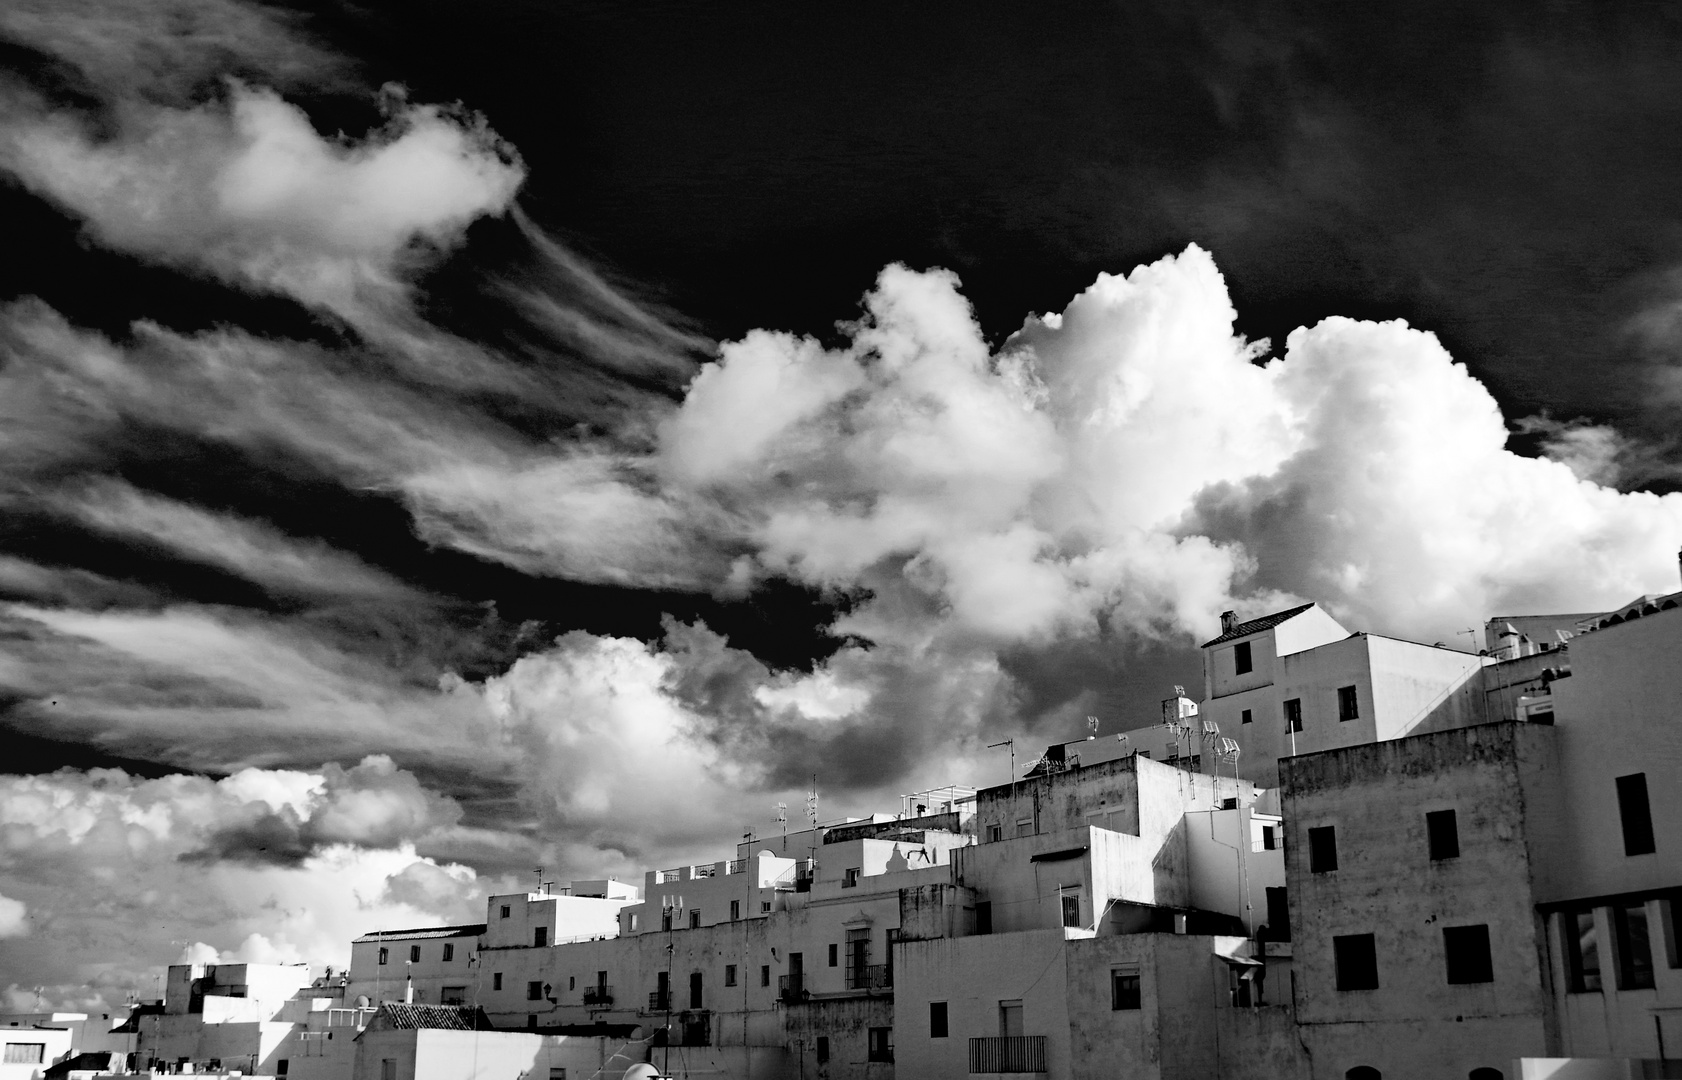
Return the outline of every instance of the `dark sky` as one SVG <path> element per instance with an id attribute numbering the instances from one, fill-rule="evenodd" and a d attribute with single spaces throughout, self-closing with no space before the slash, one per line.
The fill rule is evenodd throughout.
<path id="1" fill-rule="evenodd" d="M 1682 14 L 1667 4 L 1017 3 L 377 3 L 259 6 L 236 0 L 172 0 L 154 5 L 24 3 L 0 21 L 0 367 L 9 437 L 0 431 L 0 769 L 23 779 L 111 766 L 135 778 L 293 768 L 324 777 L 314 810 L 277 810 L 198 836 L 177 859 L 263 863 L 249 837 L 272 836 L 290 867 L 341 840 L 380 852 L 401 841 L 493 876 L 541 859 L 590 875 L 715 846 L 748 810 L 627 820 L 578 793 L 682 784 L 616 772 L 612 748 L 680 729 L 716 786 L 759 807 L 821 773 L 841 805 L 992 764 L 984 744 L 1011 733 L 1027 748 L 1083 733 L 1088 713 L 1113 730 L 1144 724 L 1173 683 L 1199 684 L 1197 632 L 1220 608 L 1322 598 L 1358 627 L 1434 639 L 1506 605 L 1608 606 L 1674 572 L 1676 501 L 1682 458 L 1674 433 L 1682 397 Z M 862 389 L 830 401 L 838 419 L 749 481 L 681 484 L 671 421 L 701 366 L 757 328 L 812 335 L 838 351 L 891 318 L 860 306 L 887 264 L 954 271 L 987 346 L 999 350 L 1035 314 L 1062 311 L 1096 279 L 1183 252 L 1192 243 L 1213 256 L 1243 337 L 1273 342 L 1328 318 L 1400 320 L 1435 336 L 1475 383 L 1398 336 L 1333 356 L 1298 388 L 1190 366 L 1150 452 L 1109 445 L 1119 496 L 1052 480 L 1003 517 L 1045 527 L 1059 574 L 977 597 L 959 579 L 1020 539 L 988 511 L 987 440 L 934 442 L 982 481 L 858 464 L 894 439 Z M 920 534 L 850 566 L 838 536 L 853 512 L 898 500 L 928 512 Z M 419 816 L 351 829 L 322 808 L 343 792 L 379 791 Z M 379 173 L 371 150 L 419 130 L 467 146 Z M 1193 461 L 1279 394 L 1296 443 L 1260 421 L 1217 468 Z M 50 876 L 6 855 L 0 892 L 40 905 Z M 736 417 L 743 430 L 821 380 L 805 373 Z M 1082 619 L 1032 631 L 1066 585 L 1088 598 Z M 820 503 L 826 530 L 789 540 L 779 524 Z M 1039 324 L 1023 335 L 1049 372 L 1060 347 Z M 1001 547 L 961 552 L 970 515 Z M 1578 482 L 1513 457 L 1569 461 Z M 1159 477 L 1179 494 L 1142 516 Z M 734 434 L 715 426 L 693 446 L 715 450 Z M 1160 295 L 1197 276 L 1189 255 Z"/>

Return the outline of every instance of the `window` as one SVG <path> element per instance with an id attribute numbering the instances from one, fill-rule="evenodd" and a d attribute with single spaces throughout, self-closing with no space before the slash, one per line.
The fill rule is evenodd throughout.
<path id="1" fill-rule="evenodd" d="M 828 1036 L 817 1036 L 815 1049 L 817 1061 L 819 1064 L 827 1063 L 830 1057 L 829 1040 Z"/>
<path id="2" fill-rule="evenodd" d="M 288 1076 L 289 1071 L 289 1059 L 278 1059 L 276 1063 L 276 1067 L 275 1076 L 280 1077 Z"/>
<path id="3" fill-rule="evenodd" d="M 498 991 L 502 990 L 503 975 L 499 972 L 495 972 L 493 975 L 493 990 Z"/>
<path id="4" fill-rule="evenodd" d="M 740 900 L 730 900 L 729 916 L 731 921 L 735 921 L 740 919 Z"/>
<path id="5" fill-rule="evenodd" d="M 1471 1070 L 1468 1076 L 1468 1080 L 1505 1080 L 1503 1073 L 1499 1070 L 1492 1067 L 1480 1067 Z"/>
<path id="6" fill-rule="evenodd" d="M 1272 825 L 1264 825 L 1262 828 L 1262 841 L 1264 850 L 1275 850 L 1277 846 L 1276 828 Z"/>
<path id="7" fill-rule="evenodd" d="M 733 964 L 728 964 L 725 968 L 724 986 L 733 987 L 737 985 L 737 965 Z"/>
<path id="8" fill-rule="evenodd" d="M 1288 904 L 1288 890 L 1284 887 L 1266 887 L 1265 892 L 1268 923 L 1268 940 L 1287 942 L 1292 940 Z"/>
<path id="9" fill-rule="evenodd" d="M 1569 991 L 1586 992 L 1601 991 L 1602 984 L 1596 926 L 1593 909 L 1561 912 L 1562 949 L 1566 962 Z"/>
<path id="10" fill-rule="evenodd" d="M 576 976 L 568 976 L 568 990 L 572 991 L 576 989 Z"/>
<path id="11" fill-rule="evenodd" d="M 441 958 L 443 962 L 449 962 L 453 961 L 454 951 L 454 947 L 453 943 L 445 943 L 442 947 L 442 956 Z"/>
<path id="12" fill-rule="evenodd" d="M 767 987 L 770 985 L 770 977 L 771 969 L 769 965 L 762 965 L 760 971 L 760 986 Z"/>
<path id="13" fill-rule="evenodd" d="M 891 1038 L 892 1032 L 892 1027 L 870 1027 L 868 1033 L 867 1060 L 873 1062 L 892 1062 L 894 1058 Z"/>
<path id="14" fill-rule="evenodd" d="M 1303 730 L 1301 698 L 1294 698 L 1283 701 L 1283 709 L 1288 732 L 1298 733 Z"/>
<path id="15" fill-rule="evenodd" d="M 1079 894 L 1063 894 L 1061 898 L 1061 905 L 1062 925 L 1066 927 L 1077 927 L 1081 925 Z"/>
<path id="16" fill-rule="evenodd" d="M 527 984 L 527 1000 L 531 1001 L 542 1000 L 543 996 L 543 985 L 541 981 L 529 981 Z"/>
<path id="17" fill-rule="evenodd" d="M 459 1006 L 466 1004 L 466 986 L 444 986 L 440 992 L 440 1004 L 448 1006 L 450 1005 Z"/>
<path id="18" fill-rule="evenodd" d="M 1656 850 L 1646 782 L 1644 772 L 1616 778 L 1616 783 L 1626 856 L 1649 854 Z"/>
<path id="19" fill-rule="evenodd" d="M 929 1002 L 929 1026 L 931 1038 L 948 1038 L 948 1021 L 947 1002 Z"/>
<path id="20" fill-rule="evenodd" d="M 378 950 L 377 964 L 382 965 L 388 964 L 389 950 L 385 947 L 380 947 Z"/>
<path id="21" fill-rule="evenodd" d="M 1253 722 L 1253 712 L 1250 708 L 1241 710 L 1240 719 L 1241 724 L 1249 724 Z"/>
<path id="22" fill-rule="evenodd" d="M 1308 832 L 1310 863 L 1310 873 L 1323 873 L 1336 871 L 1338 867 L 1335 827 L 1331 826 L 1309 828 Z"/>
<path id="23" fill-rule="evenodd" d="M 526 1020 L 526 1026 L 527 1030 L 534 1031 L 537 1029 L 537 1016 L 534 1014 L 528 1014 Z"/>
<path id="24" fill-rule="evenodd" d="M 629 930 L 634 932 L 639 929 L 640 917 L 639 913 L 635 912 L 630 912 L 628 919 L 629 919 L 628 926 Z"/>
<path id="25" fill-rule="evenodd" d="M 397 1063 L 396 1059 L 381 1059 L 381 1080 L 397 1080 Z"/>
<path id="26" fill-rule="evenodd" d="M 1345 722 L 1359 718 L 1357 691 L 1355 686 L 1339 687 L 1337 691 L 1338 703 L 1338 717 L 1340 722 Z"/>
<path id="27" fill-rule="evenodd" d="M 772 902 L 768 900 L 762 900 L 760 906 L 760 910 L 762 914 L 767 914 L 772 912 Z"/>
<path id="28" fill-rule="evenodd" d="M 1141 999 L 1140 976 L 1137 965 L 1127 965 L 1111 969 L 1112 1011 L 1137 1010 L 1142 1008 Z"/>
<path id="29" fill-rule="evenodd" d="M 1493 976 L 1488 927 L 1482 924 L 1458 927 L 1444 927 L 1442 932 L 1448 984 L 1467 984 L 1493 982 Z"/>
<path id="30" fill-rule="evenodd" d="M 1233 653 L 1235 674 L 1240 675 L 1252 672 L 1251 642 L 1242 642 L 1234 646 Z"/>
<path id="31" fill-rule="evenodd" d="M 690 978 L 690 1009 L 694 1010 L 703 1009 L 703 976 L 701 972 L 692 972 Z"/>
<path id="32" fill-rule="evenodd" d="M 987 827 L 987 842 L 997 842 L 1002 840 L 1002 826 L 998 824 L 992 824 Z"/>
<path id="33" fill-rule="evenodd" d="M 701 928 L 701 918 L 702 914 L 699 908 L 694 908 L 689 911 L 689 928 Z"/>
<path id="34" fill-rule="evenodd" d="M 848 868 L 844 870 L 841 886 L 843 888 L 852 888 L 857 886 L 859 878 L 860 868 Z"/>
<path id="35" fill-rule="evenodd" d="M 666 907 L 662 909 L 662 921 L 661 930 L 670 931 L 673 927 L 673 908 Z"/>
<path id="36" fill-rule="evenodd" d="M 1645 902 L 1621 903 L 1612 908 L 1617 983 L 1619 990 L 1650 989 L 1654 988 L 1654 969 Z"/>
<path id="37" fill-rule="evenodd" d="M 508 905 L 500 905 L 500 918 L 506 919 L 510 917 L 511 913 L 511 907 Z"/>
<path id="38" fill-rule="evenodd" d="M 419 945 L 411 945 L 410 950 L 409 961 L 412 963 L 419 962 L 421 957 L 421 949 Z"/>
<path id="39" fill-rule="evenodd" d="M 1033 819 L 1029 818 L 1027 819 L 1019 819 L 1016 824 L 1016 832 L 1018 836 L 1024 836 L 1033 835 L 1034 831 Z"/>
<path id="40" fill-rule="evenodd" d="M 1375 942 L 1374 935 L 1370 934 L 1337 936 L 1333 938 L 1336 986 L 1339 991 L 1378 989 Z"/>
<path id="41" fill-rule="evenodd" d="M 1671 896 L 1663 897 L 1659 900 L 1661 925 L 1668 967 L 1673 968 L 1682 967 L 1682 894 L 1673 893 Z"/>
<path id="42" fill-rule="evenodd" d="M 1434 861 L 1457 858 L 1460 853 L 1458 839 L 1456 814 L 1453 809 L 1428 812 L 1426 818 L 1429 858 Z"/>
<path id="43" fill-rule="evenodd" d="M 828 967 L 838 967 L 838 962 L 839 948 L 837 944 L 833 943 L 828 945 Z"/>
<path id="44" fill-rule="evenodd" d="M 975 906 L 975 918 L 974 931 L 976 935 L 992 934 L 991 901 L 978 901 Z"/>
<path id="45" fill-rule="evenodd" d="M 4 1064 L 35 1064 L 44 1063 L 45 1043 L 6 1043 L 4 1050 Z"/>
<path id="46" fill-rule="evenodd" d="M 565 1067 L 550 1067 L 549 1072 L 549 1080 L 567 1080 L 567 1071 Z"/>
<path id="47" fill-rule="evenodd" d="M 535 947 L 546 947 L 548 944 L 548 927 L 544 926 L 539 926 L 534 928 L 533 943 Z"/>

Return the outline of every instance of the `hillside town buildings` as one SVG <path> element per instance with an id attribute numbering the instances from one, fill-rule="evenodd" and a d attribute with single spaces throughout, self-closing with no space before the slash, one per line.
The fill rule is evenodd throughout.
<path id="1" fill-rule="evenodd" d="M 981 1077 L 1379 1080 L 1682 1077 L 1682 593 L 1641 598 L 1607 613 L 1492 618 L 1481 653 L 1351 631 L 1314 603 L 1224 626 L 1204 648 L 1202 699 L 1178 691 L 1148 727 L 1055 745 L 1010 784 L 908 795 L 900 811 L 744 842 L 715 862 L 649 871 L 640 885 L 599 880 L 487 898 L 483 924 L 375 930 L 354 941 L 350 970 L 313 979 L 307 967 L 181 965 L 170 969 L 165 1002 L 137 1012 L 125 1068 L 332 1080 L 558 1080 L 645 1075 L 868 1080 Z M 8 1080 L 33 1080 L 76 1047 L 46 1022 L 4 1032 Z"/>

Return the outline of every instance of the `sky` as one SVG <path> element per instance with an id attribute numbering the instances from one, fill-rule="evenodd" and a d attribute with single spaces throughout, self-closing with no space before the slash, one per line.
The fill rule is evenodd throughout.
<path id="1" fill-rule="evenodd" d="M 1679 585 L 1682 383 L 1682 20 L 1665 5 L 1004 4 L 484 3 L 257 4 L 242 0 L 14 0 L 0 19 L 0 921 L 0 1007 L 94 1007 L 157 994 L 161 966 L 184 958 L 343 964 L 360 932 L 481 918 L 486 893 L 560 881 L 712 860 L 817 786 L 823 818 L 897 808 L 899 794 L 944 783 L 992 784 L 1045 743 L 1146 725 L 1174 684 L 1200 685 L 1199 651 L 1227 609 L 1246 617 L 1315 599 L 1351 628 L 1471 648 L 1463 631 L 1493 614 L 1598 610 Z"/>

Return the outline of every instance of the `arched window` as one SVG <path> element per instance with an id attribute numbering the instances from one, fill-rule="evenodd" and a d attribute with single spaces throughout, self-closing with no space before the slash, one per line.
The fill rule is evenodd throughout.
<path id="1" fill-rule="evenodd" d="M 1354 1067 L 1345 1072 L 1345 1080 L 1382 1080 L 1382 1075 L 1379 1070 L 1373 1067 L 1363 1065 Z"/>
<path id="2" fill-rule="evenodd" d="M 1468 1075 L 1468 1080 L 1504 1080 L 1504 1074 L 1499 1070 L 1492 1067 L 1480 1067 L 1472 1070 Z"/>

